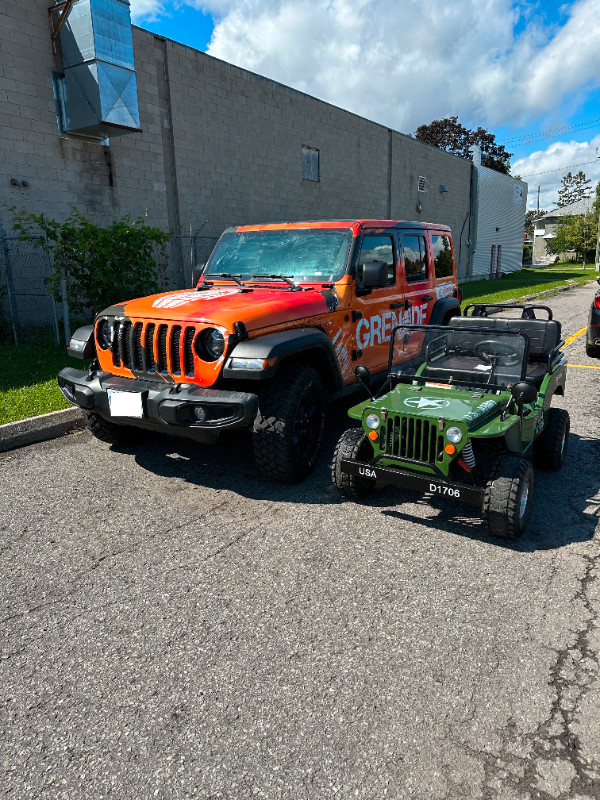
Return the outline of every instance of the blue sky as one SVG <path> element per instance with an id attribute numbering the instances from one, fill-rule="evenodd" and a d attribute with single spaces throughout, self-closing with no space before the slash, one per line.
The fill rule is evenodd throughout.
<path id="1" fill-rule="evenodd" d="M 552 208 L 562 175 L 582 169 L 594 183 L 600 179 L 600 161 L 595 152 L 600 146 L 600 0 L 525 2 L 500 0 L 406 0 L 392 4 L 389 0 L 131 0 L 133 23 L 409 134 L 420 124 L 455 114 L 465 126 L 487 128 L 513 154 L 512 173 L 522 175 L 529 185 L 529 207 L 535 206 L 539 184 L 542 208 Z"/>

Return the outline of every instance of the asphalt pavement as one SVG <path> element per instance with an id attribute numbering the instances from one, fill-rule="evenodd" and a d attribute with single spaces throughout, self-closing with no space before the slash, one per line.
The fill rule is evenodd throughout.
<path id="1" fill-rule="evenodd" d="M 524 538 L 512 545 L 490 539 L 472 508 L 387 487 L 362 505 L 342 500 L 330 484 L 328 464 L 350 403 L 338 403 L 329 412 L 324 450 L 314 474 L 297 486 L 271 486 L 256 475 L 249 437 L 229 435 L 212 448 L 169 437 L 150 437 L 131 451 L 105 446 L 84 431 L 0 455 L 1 640 L 0 687 L 0 797 L 24 799 L 169 798 L 276 799 L 422 798 L 426 800 L 580 800 L 600 797 L 599 559 L 600 447 L 598 438 L 600 362 L 586 358 L 583 335 L 567 345 L 569 368 L 566 397 L 557 401 L 571 413 L 572 429 L 567 463 L 560 473 L 536 472 L 533 512 Z M 595 286 L 585 286 L 547 300 L 567 337 L 584 328 Z"/>

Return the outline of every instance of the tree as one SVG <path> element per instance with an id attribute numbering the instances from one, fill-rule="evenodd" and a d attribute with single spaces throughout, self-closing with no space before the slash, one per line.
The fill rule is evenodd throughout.
<path id="1" fill-rule="evenodd" d="M 497 144 L 493 134 L 480 127 L 475 130 L 470 130 L 459 123 L 457 115 L 439 120 L 434 120 L 428 125 L 420 125 L 416 131 L 416 138 L 466 159 L 470 158 L 469 149 L 472 145 L 478 145 L 481 149 L 481 164 L 504 174 L 510 174 L 510 159 L 513 154 L 506 151 L 503 145 Z"/>
<path id="2" fill-rule="evenodd" d="M 591 180 L 586 178 L 585 174 L 580 170 L 575 176 L 570 171 L 562 178 L 561 185 L 558 191 L 558 199 L 557 203 L 558 207 L 563 207 L 570 204 L 590 196 L 590 188 Z"/>
<path id="3" fill-rule="evenodd" d="M 547 248 L 549 252 L 557 255 L 571 251 L 575 252 L 577 257 L 585 263 L 594 259 L 598 233 L 598 224 L 600 208 L 600 181 L 596 188 L 596 198 L 591 213 L 566 216 L 559 221 L 555 237 L 547 240 Z"/>
<path id="4" fill-rule="evenodd" d="M 534 224 L 535 220 L 544 216 L 547 212 L 544 210 L 540 209 L 539 214 L 537 210 L 530 210 L 526 212 L 525 219 L 525 230 L 529 235 L 533 237 L 534 233 Z"/>

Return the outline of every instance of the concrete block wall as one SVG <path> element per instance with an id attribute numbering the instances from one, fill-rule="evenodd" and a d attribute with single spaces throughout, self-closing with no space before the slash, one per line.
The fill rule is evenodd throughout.
<path id="1" fill-rule="evenodd" d="M 133 33 L 141 132 L 113 138 L 109 146 L 58 136 L 51 72 L 60 69 L 60 58 L 52 55 L 47 16 L 47 0 L 22 0 L 0 4 L 0 143 L 3 167 L 0 171 L 0 202 L 63 219 L 74 205 L 103 224 L 125 214 L 146 215 L 149 223 L 185 233 L 201 230 L 204 235 L 217 236 L 229 225 L 252 222 L 328 218 L 388 217 L 443 222 L 453 228 L 461 272 L 466 272 L 471 163 L 262 77 L 136 27 Z M 302 180 L 302 146 L 319 149 L 320 181 Z M 10 229 L 10 214 L 0 205 L 0 223 Z M 30 182 L 30 189 L 10 186 L 10 177 Z M 418 192 L 418 176 L 426 177 L 426 192 Z M 448 187 L 448 193 L 439 193 L 440 184 Z"/>

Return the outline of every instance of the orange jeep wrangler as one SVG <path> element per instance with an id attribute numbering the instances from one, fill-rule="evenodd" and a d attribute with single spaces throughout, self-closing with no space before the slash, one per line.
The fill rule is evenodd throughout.
<path id="1" fill-rule="evenodd" d="M 113 305 L 100 313 L 93 324 L 76 330 L 67 349 L 71 355 L 93 360 L 88 372 L 65 367 L 57 377 L 64 396 L 83 410 L 89 429 L 97 438 L 110 443 L 124 443 L 136 428 L 176 433 L 210 444 L 223 429 L 252 428 L 257 465 L 269 478 L 290 483 L 306 475 L 314 465 L 322 439 L 326 401 L 356 387 L 355 366 L 364 365 L 374 374 L 386 372 L 391 331 L 398 323 L 443 324 L 461 312 L 451 231 L 445 225 L 383 220 L 348 220 L 238 226 L 223 232 L 193 290 L 173 291 Z"/>

